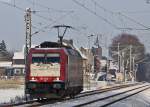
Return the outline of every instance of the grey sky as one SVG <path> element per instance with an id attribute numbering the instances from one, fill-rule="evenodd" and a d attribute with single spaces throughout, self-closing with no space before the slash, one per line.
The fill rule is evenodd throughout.
<path id="1" fill-rule="evenodd" d="M 52 24 L 48 29 L 44 29 L 44 32 L 41 32 L 33 36 L 32 41 L 33 39 L 33 44 L 37 44 L 45 40 L 56 41 L 57 37 L 56 30 L 50 28 L 54 25 L 61 24 L 65 24 L 70 25 L 76 28 L 76 30 L 70 30 L 64 38 L 73 38 L 75 43 L 78 47 L 81 46 L 88 47 L 88 41 L 87 36 L 91 34 L 101 34 L 103 35 L 101 39 L 101 44 L 105 49 L 110 43 L 111 39 L 122 32 L 124 32 L 138 35 L 139 39 L 146 45 L 148 53 L 150 51 L 150 47 L 149 43 L 150 39 L 149 37 L 150 31 L 144 30 L 119 30 L 110 24 L 114 24 L 120 28 L 127 28 L 146 29 L 146 27 L 150 27 L 150 4 L 146 4 L 146 0 L 75 0 L 81 3 L 90 10 L 92 10 L 92 12 L 87 11 L 86 9 L 80 6 L 71 0 L 0 0 L 1 1 L 6 1 L 10 3 L 20 7 L 25 10 L 25 8 L 30 7 L 34 10 L 39 11 L 32 15 L 32 24 L 38 28 L 42 28 L 49 24 Z M 14 7 L 4 4 L 0 2 L 0 40 L 5 40 L 8 45 L 8 48 L 12 50 L 20 50 L 25 40 L 25 29 L 24 16 L 25 12 L 21 11 Z M 91 38 L 90 46 L 92 46 L 95 38 Z M 33 28 L 33 33 L 39 29 Z M 118 14 L 117 12 L 121 12 L 123 15 Z M 50 9 L 43 7 L 44 6 L 49 7 Z M 66 12 L 60 12 L 60 10 L 64 11 Z M 56 23 L 53 22 L 57 19 Z M 96 15 L 92 13 L 94 11 Z M 116 13 L 110 13 L 114 11 Z M 42 16 L 45 18 L 38 17 Z M 46 20 L 46 18 L 50 18 Z M 93 2 L 96 1 L 96 3 Z"/>

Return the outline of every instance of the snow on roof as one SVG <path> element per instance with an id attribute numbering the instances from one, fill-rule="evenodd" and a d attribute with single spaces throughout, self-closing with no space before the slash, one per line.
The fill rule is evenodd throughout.
<path id="1" fill-rule="evenodd" d="M 87 57 L 83 54 L 82 53 L 79 49 L 79 52 L 81 56 L 83 59 L 87 59 Z"/>
<path id="2" fill-rule="evenodd" d="M 6 61 L 2 61 L 4 62 L 0 62 L 0 67 L 11 67 L 12 63 L 13 62 Z"/>
<path id="3" fill-rule="evenodd" d="M 74 47 L 80 54 L 83 59 L 87 59 L 87 57 L 81 52 L 79 48 L 76 47 L 78 46 L 73 45 Z"/>
<path id="4" fill-rule="evenodd" d="M 14 59 L 24 59 L 24 53 L 22 52 L 15 52 L 13 58 Z"/>

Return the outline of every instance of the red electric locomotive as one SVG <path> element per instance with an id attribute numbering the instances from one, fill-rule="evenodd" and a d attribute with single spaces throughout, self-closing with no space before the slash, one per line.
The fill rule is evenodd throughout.
<path id="1" fill-rule="evenodd" d="M 36 99 L 45 98 L 61 98 L 67 96 L 73 97 L 75 95 L 79 93 L 83 90 L 83 77 L 82 62 L 82 58 L 79 52 L 71 46 L 67 45 L 61 45 L 60 47 L 60 44 L 55 42 L 45 42 L 34 48 L 31 48 L 28 55 L 28 61 L 26 71 L 27 69 L 26 76 L 26 82 L 25 93 L 31 97 L 29 98 L 38 98 Z"/>

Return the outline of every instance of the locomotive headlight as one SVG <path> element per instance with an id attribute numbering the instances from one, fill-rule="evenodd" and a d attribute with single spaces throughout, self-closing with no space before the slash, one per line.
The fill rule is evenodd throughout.
<path id="1" fill-rule="evenodd" d="M 55 82 L 56 81 L 60 81 L 60 78 L 58 77 L 53 80 Z"/>
<path id="2" fill-rule="evenodd" d="M 59 78 L 59 77 L 57 77 L 56 79 L 58 82 Z"/>
<path id="3" fill-rule="evenodd" d="M 33 82 L 38 80 L 35 79 L 37 78 L 32 77 L 30 81 L 34 81 Z"/>

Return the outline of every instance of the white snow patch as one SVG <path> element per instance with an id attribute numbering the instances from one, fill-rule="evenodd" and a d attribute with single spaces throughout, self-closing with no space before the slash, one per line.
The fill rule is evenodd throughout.
<path id="1" fill-rule="evenodd" d="M 8 89 L 0 89 L 0 104 L 5 103 L 7 103 L 11 101 L 9 100 L 15 99 L 16 95 L 18 97 L 23 97 L 24 95 L 24 88 L 22 85 L 22 87 L 15 89 L 14 88 Z"/>
<path id="2" fill-rule="evenodd" d="M 150 107 L 150 89 L 146 90 L 140 93 L 126 99 L 112 105 L 109 107 Z"/>

